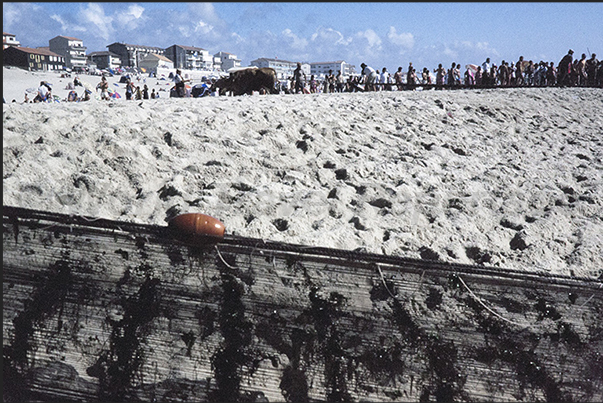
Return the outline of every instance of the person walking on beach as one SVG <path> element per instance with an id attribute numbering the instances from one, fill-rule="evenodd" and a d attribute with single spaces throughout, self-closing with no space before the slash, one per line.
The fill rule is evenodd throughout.
<path id="1" fill-rule="evenodd" d="M 303 90 L 305 86 L 306 76 L 305 72 L 302 70 L 302 66 L 300 62 L 298 62 L 296 68 L 293 73 L 294 87 L 294 93 L 299 93 L 299 92 L 303 93 Z"/>

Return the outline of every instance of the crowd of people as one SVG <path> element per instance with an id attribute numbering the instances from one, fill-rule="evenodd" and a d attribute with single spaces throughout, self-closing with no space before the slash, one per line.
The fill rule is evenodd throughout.
<path id="1" fill-rule="evenodd" d="M 603 61 L 599 61 L 594 53 L 589 58 L 583 53 L 579 59 L 574 57 L 571 48 L 556 66 L 553 62 L 541 61 L 535 64 L 532 60 L 526 61 L 521 55 L 516 63 L 503 60 L 498 66 L 488 58 L 480 65 L 468 64 L 463 72 L 461 65 L 455 62 L 447 69 L 441 64 L 432 72 L 425 66 L 419 74 L 410 62 L 406 72 L 400 66 L 392 76 L 385 66 L 379 71 L 362 62 L 360 75 L 350 76 L 345 80 L 340 70 L 336 76 L 331 69 L 323 80 L 317 80 L 313 74 L 308 81 L 299 63 L 290 80 L 279 84 L 283 92 L 300 93 L 319 93 L 374 91 L 384 91 L 414 89 L 419 86 L 439 88 L 481 88 L 504 87 L 598 87 L 603 88 Z"/>
<path id="2" fill-rule="evenodd" d="M 480 65 L 467 64 L 463 73 L 460 64 L 455 62 L 447 70 L 441 63 L 432 72 L 425 66 L 419 74 L 410 62 L 405 73 L 401 66 L 391 75 L 385 66 L 379 71 L 361 62 L 361 74 L 344 77 L 340 70 L 336 75 L 331 69 L 323 79 L 319 79 L 312 74 L 308 80 L 300 62 L 290 78 L 277 83 L 278 91 L 284 93 L 324 93 L 378 91 L 386 91 L 412 89 L 422 86 L 438 89 L 464 88 L 545 87 L 594 87 L 603 88 L 603 61 L 599 61 L 594 53 L 588 57 L 583 53 L 580 58 L 574 58 L 572 49 L 557 63 L 542 61 L 535 63 L 531 60 L 527 61 L 521 55 L 516 63 L 503 60 L 498 66 L 488 58 Z M 150 94 L 148 85 L 136 86 L 129 76 L 125 76 L 125 92 L 126 100 L 138 100 L 159 98 L 159 94 L 154 88 Z M 93 92 L 91 88 L 84 88 L 83 95 L 79 96 L 76 91 L 77 86 L 85 87 L 77 76 L 68 84 L 69 94 L 65 101 L 72 102 L 89 101 Z M 25 102 L 60 102 L 52 93 L 52 86 L 48 83 L 42 80 L 32 101 L 25 93 Z M 121 96 L 110 89 L 104 74 L 95 89 L 100 93 L 100 99 L 107 100 Z M 185 96 L 185 83 L 190 80 L 183 80 L 180 70 L 176 70 L 176 74 L 172 77 L 175 83 L 171 96 L 181 97 Z"/>

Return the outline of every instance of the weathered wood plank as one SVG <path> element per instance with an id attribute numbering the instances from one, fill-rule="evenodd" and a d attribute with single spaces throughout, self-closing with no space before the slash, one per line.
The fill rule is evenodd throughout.
<path id="1" fill-rule="evenodd" d="M 166 228 L 5 208 L 3 227 L 3 340 L 5 401 L 64 400 L 93 401 L 443 401 L 599 401 L 603 399 L 603 292 L 600 281 L 515 272 L 491 267 L 454 265 L 229 237 L 217 245 L 194 246 L 175 239 Z"/>

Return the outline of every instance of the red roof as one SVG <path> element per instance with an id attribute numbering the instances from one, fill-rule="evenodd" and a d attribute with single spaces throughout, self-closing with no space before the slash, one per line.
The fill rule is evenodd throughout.
<path id="1" fill-rule="evenodd" d="M 22 51 L 26 53 L 31 53 L 35 54 L 52 56 L 63 57 L 55 53 L 45 49 L 37 49 L 26 47 L 12 47 L 18 50 Z"/>
<path id="2" fill-rule="evenodd" d="M 69 40 L 73 40 L 82 41 L 82 40 L 77 38 L 71 37 L 60 35 L 56 37 L 59 37 L 64 38 Z"/>

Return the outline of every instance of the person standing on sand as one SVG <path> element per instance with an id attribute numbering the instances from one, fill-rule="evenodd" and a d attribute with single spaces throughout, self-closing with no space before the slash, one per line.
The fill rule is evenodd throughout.
<path id="1" fill-rule="evenodd" d="M 391 83 L 390 82 L 390 75 L 386 67 L 383 67 L 382 72 L 380 77 L 381 89 L 382 91 L 389 90 L 389 86 L 387 84 Z"/>
<path id="2" fill-rule="evenodd" d="M 587 81 L 586 64 L 586 54 L 583 53 L 580 60 L 579 60 L 577 64 L 578 86 L 586 86 Z"/>
<path id="3" fill-rule="evenodd" d="M 519 59 L 516 64 L 516 85 L 521 87 L 524 83 L 524 77 L 523 72 L 524 74 L 523 56 L 520 56 Z"/>
<path id="4" fill-rule="evenodd" d="M 487 58 L 481 67 L 482 67 L 482 84 L 485 86 L 489 86 L 491 83 L 490 77 L 490 73 L 491 67 L 490 58 Z"/>
<path id="5" fill-rule="evenodd" d="M 592 87 L 596 86 L 596 74 L 597 66 L 599 62 L 596 58 L 596 54 L 592 53 L 591 58 L 586 61 L 587 86 Z"/>
<path id="6" fill-rule="evenodd" d="M 97 85 L 97 89 L 100 89 L 101 91 L 101 99 L 104 100 L 109 100 L 108 89 L 108 83 L 104 75 L 103 75 L 101 79 L 101 82 Z"/>
<path id="7" fill-rule="evenodd" d="M 336 78 L 336 91 L 340 93 L 344 91 L 345 83 L 344 77 L 343 76 L 341 70 L 340 70 L 337 75 Z"/>
<path id="8" fill-rule="evenodd" d="M 570 83 L 570 77 L 573 59 L 573 52 L 571 48 L 566 55 L 562 58 L 558 65 L 558 72 L 557 70 L 558 75 L 557 77 L 559 86 L 568 86 Z"/>
<path id="9" fill-rule="evenodd" d="M 445 83 L 445 78 L 446 72 L 441 63 L 437 66 L 439 67 L 434 71 L 436 74 L 436 85 L 439 86 L 443 86 Z"/>
<path id="10" fill-rule="evenodd" d="M 132 100 L 133 90 L 133 84 L 128 78 L 126 85 L 126 100 Z"/>
<path id="11" fill-rule="evenodd" d="M 178 68 L 174 77 L 176 93 L 177 93 L 178 97 L 184 97 L 185 95 L 185 81 L 182 77 L 181 72 Z"/>
<path id="12" fill-rule="evenodd" d="M 302 69 L 302 65 L 299 61 L 296 68 L 293 73 L 294 89 L 294 93 L 299 93 L 299 92 L 303 93 L 303 90 L 305 86 L 306 77 L 305 73 Z"/>
<path id="13" fill-rule="evenodd" d="M 398 67 L 398 69 L 394 74 L 394 81 L 399 91 L 403 89 L 403 78 L 402 67 Z"/>

